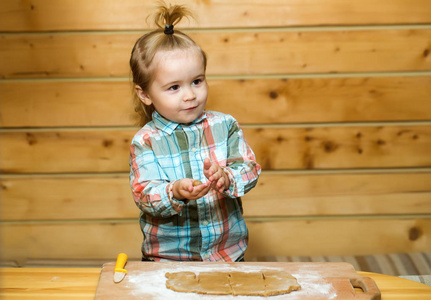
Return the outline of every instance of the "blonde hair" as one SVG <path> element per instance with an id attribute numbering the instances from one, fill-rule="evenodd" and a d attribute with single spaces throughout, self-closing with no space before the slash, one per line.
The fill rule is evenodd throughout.
<path id="1" fill-rule="evenodd" d="M 147 91 L 152 81 L 152 75 L 153 69 L 151 64 L 156 53 L 160 51 L 170 51 L 178 49 L 187 49 L 193 47 L 199 49 L 202 54 L 204 63 L 204 67 L 206 70 L 206 56 L 202 49 L 188 36 L 180 31 L 176 30 L 172 32 L 173 26 L 180 22 L 183 18 L 193 17 L 191 13 L 185 6 L 179 5 L 172 5 L 166 6 L 165 2 L 161 2 L 152 16 L 153 21 L 158 28 L 140 37 L 136 42 L 131 53 L 130 64 L 134 85 L 138 85 L 143 91 Z M 145 105 L 134 92 L 134 104 L 135 110 L 140 116 L 139 125 L 142 126 L 152 120 L 152 114 L 155 110 L 153 105 Z"/>

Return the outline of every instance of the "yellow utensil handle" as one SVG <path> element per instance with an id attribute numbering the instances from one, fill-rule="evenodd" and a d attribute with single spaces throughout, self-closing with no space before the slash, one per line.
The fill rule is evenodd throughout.
<path id="1" fill-rule="evenodd" d="M 120 253 L 117 257 L 117 259 L 115 267 L 115 272 L 123 272 L 127 273 L 127 272 L 124 268 L 125 265 L 127 261 L 128 256 L 124 253 Z"/>

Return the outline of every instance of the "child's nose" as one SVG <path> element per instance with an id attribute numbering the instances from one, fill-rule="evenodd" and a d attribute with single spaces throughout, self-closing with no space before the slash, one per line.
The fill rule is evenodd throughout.
<path id="1" fill-rule="evenodd" d="M 191 88 L 189 88 L 185 90 L 184 99 L 184 101 L 188 101 L 193 100 L 196 98 L 196 94 L 194 92 Z"/>

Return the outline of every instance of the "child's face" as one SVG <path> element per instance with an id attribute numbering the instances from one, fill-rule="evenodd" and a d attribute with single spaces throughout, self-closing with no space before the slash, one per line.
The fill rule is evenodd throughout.
<path id="1" fill-rule="evenodd" d="M 202 55 L 198 49 L 192 48 L 184 50 L 164 51 L 156 54 L 152 62 L 155 67 L 153 73 L 153 80 L 149 87 L 148 91 L 138 92 L 138 95 L 144 103 L 148 105 L 153 104 L 158 113 L 170 120 L 180 123 L 188 123 L 193 121 L 203 113 L 207 101 L 208 89 L 205 74 L 204 64 Z"/>

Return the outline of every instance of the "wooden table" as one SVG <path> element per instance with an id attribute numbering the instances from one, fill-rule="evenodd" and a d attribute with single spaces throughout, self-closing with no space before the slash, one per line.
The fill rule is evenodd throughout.
<path id="1" fill-rule="evenodd" d="M 6 300 L 9 299 L 50 299 L 94 299 L 101 269 L 97 268 L 0 268 L 0 299 Z M 383 300 L 398 299 L 431 299 L 431 287 L 420 283 L 392 276 L 373 273 L 357 272 L 360 274 L 374 279 L 381 292 Z"/>

